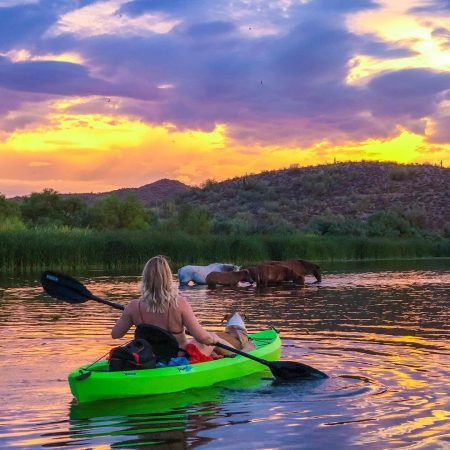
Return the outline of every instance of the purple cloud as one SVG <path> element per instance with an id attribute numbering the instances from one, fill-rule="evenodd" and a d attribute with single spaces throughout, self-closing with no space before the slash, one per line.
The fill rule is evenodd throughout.
<path id="1" fill-rule="evenodd" d="M 187 11 L 192 12 L 193 9 L 202 9 L 204 6 L 204 1 L 200 0 L 169 0 L 171 1 L 163 0 L 136 0 L 125 3 L 121 8 L 119 12 L 135 16 L 141 15 L 150 12 L 163 12 L 182 13 Z"/>
<path id="2" fill-rule="evenodd" d="M 204 37 L 211 38 L 211 37 L 227 35 L 231 33 L 236 30 L 236 26 L 233 23 L 224 21 L 212 21 L 214 22 L 209 22 L 193 25 L 188 29 L 187 34 L 193 37 Z"/>
<path id="3" fill-rule="evenodd" d="M 406 69 L 404 70 L 388 73 L 377 77 L 370 82 L 368 87 L 372 110 L 377 116 L 386 117 L 405 116 L 413 118 L 422 118 L 435 112 L 440 101 L 444 99 L 445 92 L 450 89 L 450 73 L 439 73 L 424 69 Z"/>
<path id="4" fill-rule="evenodd" d="M 375 56 L 381 58 L 398 58 L 409 57 L 419 54 L 415 51 L 407 48 L 408 42 L 399 42 L 395 44 L 388 44 L 384 42 L 377 41 L 374 36 L 371 41 L 370 36 L 366 36 L 366 40 L 362 40 L 361 45 L 361 53 L 367 55 Z"/>
<path id="5" fill-rule="evenodd" d="M 69 96 L 99 95 L 120 96 L 149 99 L 154 99 L 158 94 L 156 89 L 140 90 L 128 84 L 115 85 L 105 80 L 92 77 L 84 66 L 68 62 L 48 61 L 32 61 L 12 63 L 5 58 L 0 58 L 0 86 L 6 89 L 19 91 Z"/>
<path id="6" fill-rule="evenodd" d="M 448 144 L 450 141 L 450 128 L 448 125 L 450 122 L 450 113 L 441 117 L 439 116 L 435 119 L 434 124 L 434 132 L 431 137 L 430 142 L 438 144 Z"/>
<path id="7" fill-rule="evenodd" d="M 425 0 L 423 5 L 411 8 L 410 12 L 415 14 L 420 13 L 428 14 L 433 13 L 439 14 L 440 13 L 446 13 L 450 11 L 450 0 Z"/>
<path id="8" fill-rule="evenodd" d="M 450 29 L 440 27 L 433 30 L 432 35 L 435 38 L 439 39 L 440 43 L 440 45 L 443 49 L 448 50 L 450 49 Z"/>
<path id="9" fill-rule="evenodd" d="M 98 0 L 80 0 L 76 1 L 68 0 L 41 0 L 39 3 L 25 4 L 8 7 L 0 7 L 0 28 L 1 32 L 0 47 L 0 51 L 6 51 L 12 47 L 25 46 L 28 48 L 34 48 L 36 40 L 41 38 L 50 27 L 56 23 L 62 13 L 65 13 L 71 10 L 88 5 Z"/>
<path id="10" fill-rule="evenodd" d="M 12 91 L 58 96 L 100 96 L 123 97 L 116 111 L 156 123 L 173 123 L 180 128 L 212 129 L 217 123 L 226 123 L 232 136 L 265 143 L 293 142 L 303 144 L 325 139 L 332 141 L 387 136 L 399 125 L 417 130 L 423 127 L 423 117 L 435 114 L 442 99 L 449 87 L 447 74 L 425 69 L 395 70 L 375 76 L 366 86 L 347 85 L 349 62 L 357 55 L 368 55 L 383 59 L 408 57 L 414 54 L 404 42 L 387 43 L 370 34 L 356 35 L 348 30 L 346 21 L 349 14 L 380 7 L 374 0 L 312 0 L 306 3 L 294 2 L 287 6 L 262 0 L 223 2 L 219 11 L 216 4 L 205 0 L 131 1 L 122 5 L 115 14 L 123 14 L 134 20 L 156 12 L 169 19 L 175 18 L 181 22 L 168 33 L 146 31 L 142 33 L 115 33 L 113 28 L 100 35 L 85 37 L 70 32 L 46 33 L 64 13 L 92 2 L 53 1 L 12 8 L 0 8 L 0 25 L 12 22 L 15 29 L 8 31 L 0 49 L 4 54 L 20 45 L 37 54 L 75 52 L 80 54 L 85 64 L 50 61 L 12 62 L 6 58 L 0 59 L 0 87 Z M 448 2 L 427 2 L 427 6 L 445 6 Z"/>
<path id="11" fill-rule="evenodd" d="M 57 20 L 58 16 L 57 11 L 51 8 L 44 8 L 38 4 L 19 5 L 12 7 L 0 7 L 0 28 L 1 32 L 0 47 L 0 51 L 4 51 L 9 49 L 13 46 L 20 45 L 33 45 L 33 38 L 41 35 Z"/>

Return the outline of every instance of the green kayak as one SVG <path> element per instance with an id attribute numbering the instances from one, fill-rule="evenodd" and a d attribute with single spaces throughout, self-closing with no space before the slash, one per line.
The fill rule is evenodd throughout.
<path id="1" fill-rule="evenodd" d="M 151 369 L 116 372 L 109 372 L 107 361 L 101 361 L 94 364 L 81 367 L 70 373 L 68 379 L 71 391 L 74 397 L 81 403 L 100 400 L 136 397 L 177 392 L 192 388 L 205 387 L 224 381 L 266 370 L 266 366 L 239 355 L 212 361 L 189 365 Z M 255 345 L 255 349 L 249 353 L 255 356 L 272 361 L 278 361 L 281 351 L 281 341 L 275 330 L 270 329 L 248 335 Z"/>

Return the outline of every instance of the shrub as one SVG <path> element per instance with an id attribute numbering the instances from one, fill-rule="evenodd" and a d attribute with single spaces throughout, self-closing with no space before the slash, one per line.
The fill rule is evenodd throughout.
<path id="1" fill-rule="evenodd" d="M 412 230 L 407 220 L 393 212 L 378 212 L 369 217 L 368 222 L 368 236 L 393 237 L 405 236 L 413 234 Z"/>
<path id="2" fill-rule="evenodd" d="M 201 188 L 205 190 L 210 190 L 215 187 L 218 183 L 216 180 L 212 179 L 208 179 L 203 183 L 201 184 Z"/>
<path id="3" fill-rule="evenodd" d="M 151 212 L 146 210 L 144 206 L 138 200 L 135 196 L 131 195 L 122 200 L 115 195 L 111 195 L 97 202 L 91 209 L 92 226 L 97 229 L 103 229 L 118 230 L 122 229 L 137 230 L 142 230 L 148 228 L 150 223 L 156 220 L 154 216 Z"/>
<path id="4" fill-rule="evenodd" d="M 254 216 L 251 212 L 237 212 L 234 216 L 229 222 L 231 226 L 231 232 L 237 234 L 248 234 L 257 231 L 257 223 Z"/>
<path id="5" fill-rule="evenodd" d="M 416 207 L 405 210 L 401 215 L 409 222 L 411 226 L 416 228 L 423 229 L 427 228 L 428 222 L 428 216 L 426 210 L 422 207 Z"/>
<path id="6" fill-rule="evenodd" d="M 26 229 L 26 227 L 22 220 L 17 216 L 10 216 L 12 217 L 8 217 L 1 219 L 0 220 L 0 231 L 17 231 Z"/>
<path id="7" fill-rule="evenodd" d="M 80 197 L 72 197 L 64 198 L 56 191 L 52 189 L 45 189 L 40 193 L 32 193 L 30 196 L 26 197 L 20 207 L 22 217 L 28 225 L 35 226 L 61 226 L 66 225 L 72 227 L 88 226 L 88 211 L 86 203 Z"/>
<path id="8" fill-rule="evenodd" d="M 20 210 L 19 206 L 11 201 L 6 199 L 4 195 L 0 194 L 0 230 L 4 231 L 9 230 L 17 230 L 24 229 L 25 226 L 21 219 L 20 214 Z"/>
<path id="9" fill-rule="evenodd" d="M 417 172 L 416 168 L 412 167 L 400 166 L 395 166 L 391 168 L 390 167 L 389 175 L 392 181 L 401 181 L 411 179 L 415 176 Z"/>
<path id="10" fill-rule="evenodd" d="M 180 229 L 185 231 L 190 234 L 204 234 L 209 232 L 211 227 L 211 215 L 207 209 L 202 207 L 194 207 L 189 205 L 187 206 L 183 206 L 180 211 L 178 217 L 178 222 Z"/>

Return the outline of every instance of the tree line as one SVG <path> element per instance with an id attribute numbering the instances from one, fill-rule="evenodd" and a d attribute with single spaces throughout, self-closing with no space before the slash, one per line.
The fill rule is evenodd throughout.
<path id="1" fill-rule="evenodd" d="M 209 232 L 211 218 L 209 213 L 206 209 L 187 206 L 176 208 L 170 203 L 163 204 L 153 210 L 145 207 L 135 196 L 131 194 L 123 198 L 113 195 L 100 199 L 90 206 L 82 197 L 72 196 L 65 196 L 52 189 L 45 189 L 41 192 L 35 192 L 20 201 L 13 201 L 0 194 L 0 231 L 9 231 L 39 228 L 59 228 L 63 227 L 77 229 L 110 230 L 145 230 L 150 228 L 161 227 L 167 230 L 180 230 L 195 233 Z"/>
<path id="2" fill-rule="evenodd" d="M 292 233 L 302 233 L 321 236 L 344 236 L 398 238 L 450 238 L 450 226 L 448 225 L 437 231 L 428 230 L 421 211 L 414 215 L 414 209 L 406 212 L 388 210 L 375 212 L 363 220 L 332 213 L 327 210 L 311 217 L 306 225 L 299 227 L 282 216 L 268 211 L 256 214 L 252 211 L 238 211 L 224 218 L 223 210 L 214 215 L 207 207 L 185 204 L 179 200 L 168 199 L 149 209 L 132 193 L 123 198 L 113 195 L 102 198 L 90 205 L 82 197 L 72 196 L 65 196 L 52 189 L 45 189 L 41 192 L 35 192 L 20 201 L 11 200 L 0 194 L 0 231 L 9 231 L 42 228 L 58 228 L 104 230 L 156 230 L 168 232 L 182 231 L 190 234 L 204 235 L 209 233 L 223 235 L 238 235 Z"/>

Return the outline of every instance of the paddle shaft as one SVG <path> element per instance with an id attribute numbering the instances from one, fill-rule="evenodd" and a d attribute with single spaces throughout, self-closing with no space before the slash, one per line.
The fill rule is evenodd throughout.
<path id="1" fill-rule="evenodd" d="M 271 362 L 260 358 L 230 346 L 218 342 L 214 344 L 215 346 L 229 351 L 245 357 L 267 366 L 270 368 L 271 364 Z"/>
<path id="2" fill-rule="evenodd" d="M 93 295 L 89 297 L 90 299 L 96 301 L 96 302 L 108 305 L 116 309 L 122 310 L 123 311 L 125 307 L 122 305 L 115 303 L 109 301 L 96 296 L 92 294 Z"/>

